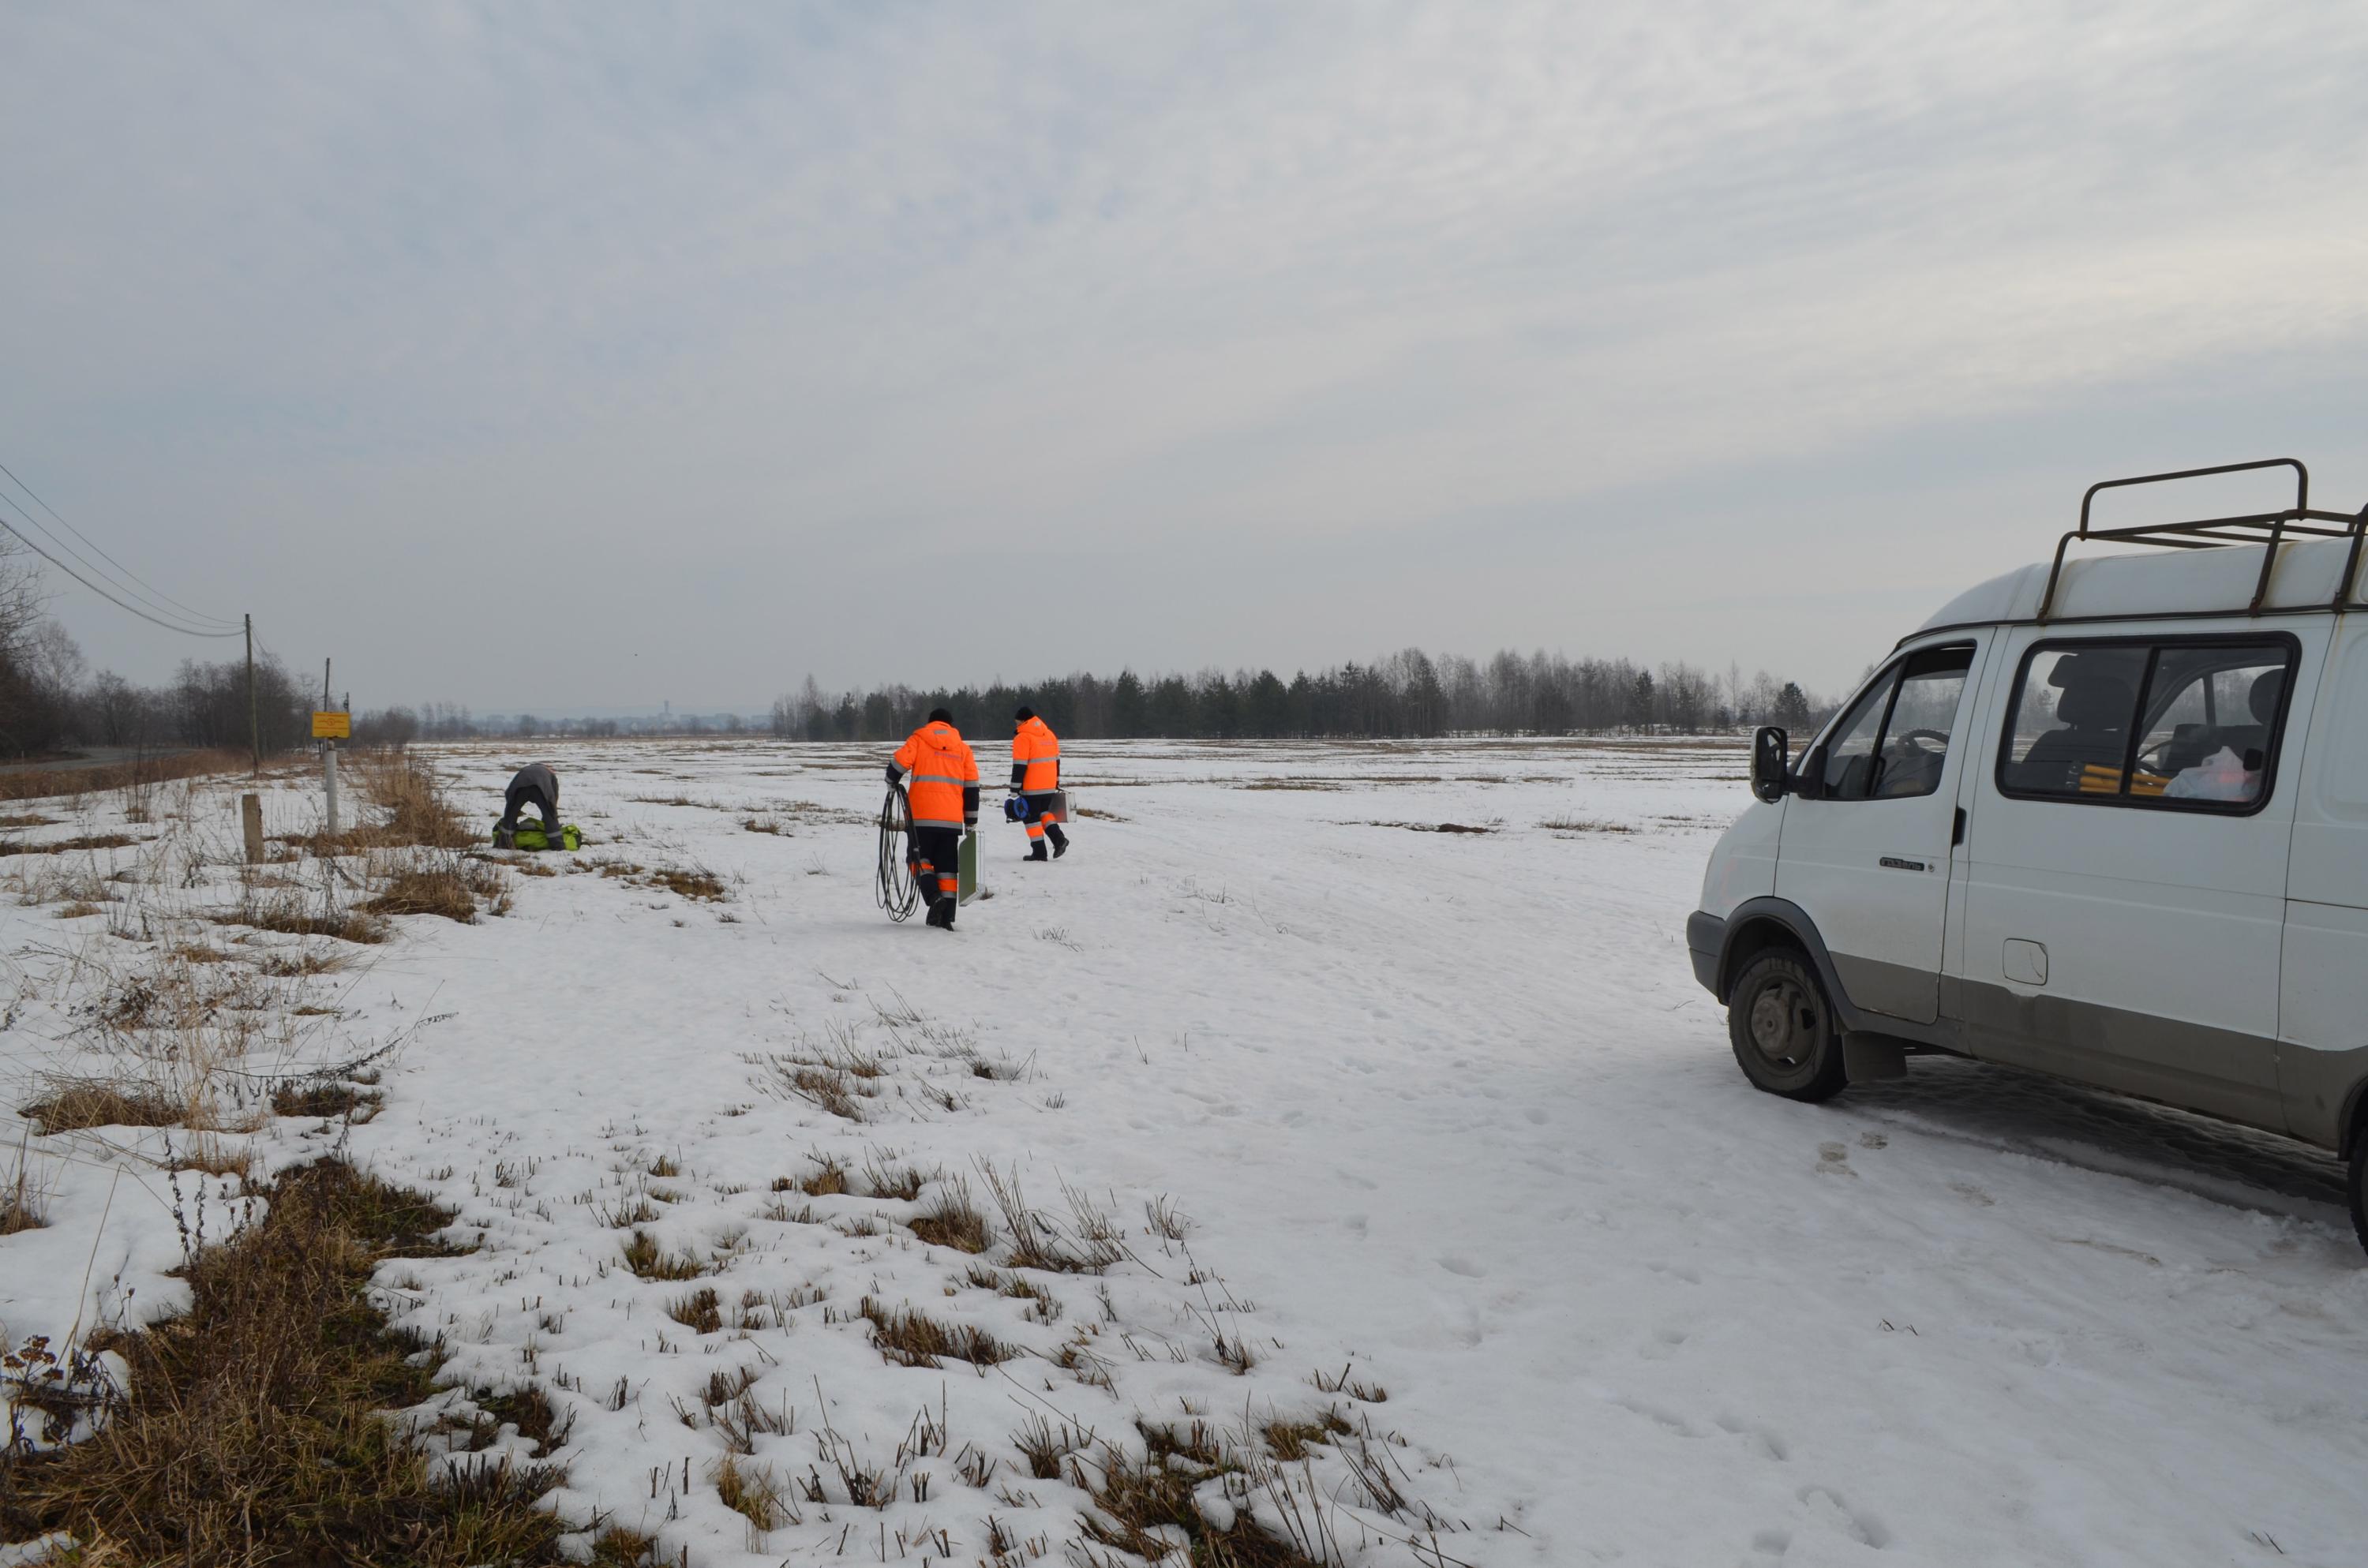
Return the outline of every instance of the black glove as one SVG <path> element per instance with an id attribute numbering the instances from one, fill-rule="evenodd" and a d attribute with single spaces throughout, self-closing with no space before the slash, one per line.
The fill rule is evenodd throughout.
<path id="1" fill-rule="evenodd" d="M 902 769 L 892 763 L 885 769 L 885 776 L 887 783 L 893 786 L 901 783 Z"/>

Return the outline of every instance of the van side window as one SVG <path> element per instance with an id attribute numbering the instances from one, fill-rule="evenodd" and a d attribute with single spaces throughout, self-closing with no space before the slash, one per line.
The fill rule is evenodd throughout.
<path id="1" fill-rule="evenodd" d="M 2266 781 L 2270 736 L 2282 706 L 2287 674 L 2285 649 L 2275 645 L 2164 650 L 2159 653 L 2142 711 L 2148 715 L 2138 746 L 2131 786 L 2133 793 L 2183 800 L 2250 805 L 2260 800 Z"/>
<path id="2" fill-rule="evenodd" d="M 1938 790 L 1973 653 L 1971 646 L 1920 650 L 1887 671 L 1868 687 L 1834 731 L 1827 745 L 1821 798 L 1833 801 L 1885 800 L 1930 795 Z"/>
<path id="3" fill-rule="evenodd" d="M 2025 661 L 2014 711 L 2014 728 L 2001 768 L 2001 786 L 2010 793 L 2078 796 L 2119 794 L 2129 747 L 2129 734 L 2152 649 L 2144 645 L 2059 646 L 2034 650 Z"/>
<path id="4" fill-rule="evenodd" d="M 2180 809 L 2248 811 L 2266 800 L 2275 746 L 2296 652 L 2291 642 L 2207 639 L 2050 643 L 2027 654 L 2017 687 L 2007 748 L 2000 757 L 1998 784 L 2006 794 L 2125 805 L 2160 804 Z"/>

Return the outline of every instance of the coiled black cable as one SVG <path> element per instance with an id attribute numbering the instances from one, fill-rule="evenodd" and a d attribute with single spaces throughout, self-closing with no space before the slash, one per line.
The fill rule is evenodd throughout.
<path id="1" fill-rule="evenodd" d="M 909 800 L 903 782 L 891 782 L 880 815 L 879 856 L 875 900 L 894 923 L 907 919 L 918 905 L 918 890 L 908 856 L 912 830 Z"/>

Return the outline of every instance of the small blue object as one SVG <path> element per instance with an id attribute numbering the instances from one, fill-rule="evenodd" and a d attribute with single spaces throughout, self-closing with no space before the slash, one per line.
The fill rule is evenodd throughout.
<path id="1" fill-rule="evenodd" d="M 1012 795 L 1007 797 L 1004 805 L 1007 820 L 1016 823 L 1023 823 L 1029 820 L 1030 814 L 1030 802 L 1026 795 Z"/>

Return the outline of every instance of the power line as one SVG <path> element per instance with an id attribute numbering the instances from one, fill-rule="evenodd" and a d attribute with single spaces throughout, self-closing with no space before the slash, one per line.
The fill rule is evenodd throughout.
<path id="1" fill-rule="evenodd" d="M 59 524 L 115 568 L 120 578 L 110 585 L 147 604 L 152 609 L 166 617 L 224 628 L 238 624 L 229 619 L 197 611 L 153 587 L 70 523 L 10 470 L 0 463 L 0 471 Z M 108 574 L 55 534 L 20 504 L 0 494 L 35 527 L 94 574 L 106 578 Z"/>
<path id="2" fill-rule="evenodd" d="M 42 558 L 93 592 L 143 619 L 173 631 L 201 638 L 231 638 L 244 636 L 244 627 L 226 631 L 211 631 L 184 625 L 164 619 L 121 598 L 76 572 L 17 528 L 4 516 L 0 516 L 0 526 Z M 1 494 L 0 500 L 6 500 L 22 515 L 29 517 L 23 507 Z"/>

